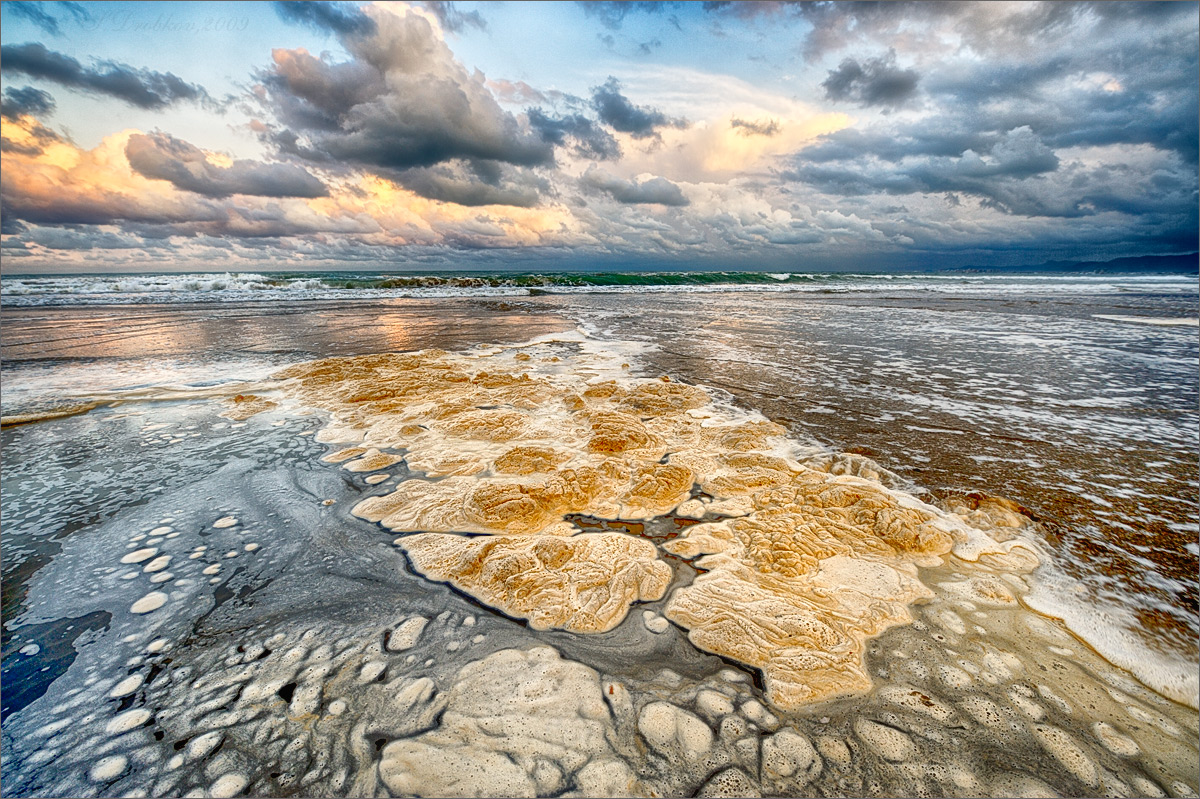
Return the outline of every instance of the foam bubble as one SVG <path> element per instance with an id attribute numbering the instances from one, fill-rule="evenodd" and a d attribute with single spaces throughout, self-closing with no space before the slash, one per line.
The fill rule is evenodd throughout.
<path id="1" fill-rule="evenodd" d="M 170 555 L 164 555 L 156 558 L 143 567 L 143 572 L 148 573 L 159 572 L 165 569 L 169 564 L 172 558 Z"/>
<path id="2" fill-rule="evenodd" d="M 121 558 L 121 563 L 126 564 L 130 564 L 139 563 L 154 557 L 158 552 L 157 548 L 143 548 L 129 553 Z"/>
<path id="3" fill-rule="evenodd" d="M 161 608 L 166 602 L 168 598 L 164 592 L 154 591 L 147 594 L 133 604 L 130 608 L 130 612 L 136 614 L 146 614 Z"/>
<path id="4" fill-rule="evenodd" d="M 95 782 L 107 782 L 112 780 L 124 773 L 128 766 L 128 758 L 122 755 L 114 755 L 102 758 L 93 765 L 88 773 L 90 779 Z"/>
<path id="5" fill-rule="evenodd" d="M 133 693 L 141 687 L 144 681 L 144 677 L 138 672 L 127 677 L 119 682 L 108 691 L 108 696 L 112 698 L 121 698 Z"/>
<path id="6" fill-rule="evenodd" d="M 141 709 L 134 709 L 121 714 L 115 717 L 106 725 L 105 730 L 108 734 L 113 735 L 121 734 L 140 726 L 146 722 L 152 715 L 149 710 Z"/>

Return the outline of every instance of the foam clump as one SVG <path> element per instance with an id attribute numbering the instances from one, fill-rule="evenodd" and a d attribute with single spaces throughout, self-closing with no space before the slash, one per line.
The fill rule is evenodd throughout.
<path id="1" fill-rule="evenodd" d="M 708 752 L 713 746 L 713 733 L 705 722 L 693 714 L 668 702 L 653 702 L 643 707 L 638 717 L 638 730 L 649 745 L 656 751 L 668 756 L 681 753 L 686 760 L 695 761 Z"/>
<path id="2" fill-rule="evenodd" d="M 392 742 L 383 748 L 378 770 L 380 778 L 393 795 L 432 796 L 496 796 L 529 797 L 559 794 L 573 784 L 581 795 L 629 796 L 636 778 L 627 765 L 615 757 L 607 738 L 612 732 L 612 721 L 595 671 L 578 663 L 561 659 L 554 649 L 540 647 L 527 650 L 502 650 L 462 668 L 448 692 L 439 726 L 418 736 Z"/>
<path id="3" fill-rule="evenodd" d="M 407 619 L 389 633 L 387 647 L 388 651 L 397 652 L 405 651 L 414 647 L 428 623 L 428 618 L 416 616 Z"/>
<path id="4" fill-rule="evenodd" d="M 700 573 L 691 584 L 675 589 L 662 613 L 702 649 L 763 670 L 769 702 L 782 709 L 867 692 L 873 685 L 863 663 L 865 642 L 892 627 L 912 622 L 909 606 L 934 595 L 918 578 L 917 567 L 939 565 L 951 552 L 971 561 L 1028 571 L 1038 558 L 1010 537 L 1030 520 L 1012 502 L 971 495 L 946 512 L 897 489 L 902 480 L 861 455 L 818 455 L 788 439 L 785 427 L 715 401 L 704 389 L 663 379 L 634 379 L 617 366 L 618 360 L 582 341 L 568 358 L 519 359 L 498 346 L 456 355 L 438 350 L 326 359 L 292 367 L 276 375 L 285 394 L 330 413 L 329 424 L 316 438 L 346 447 L 325 457 L 348 468 L 381 468 L 403 458 L 413 478 L 400 481 L 390 493 L 365 498 L 351 512 L 401 535 L 397 542 L 424 576 L 447 583 L 537 628 L 601 633 L 618 625 L 634 602 L 659 599 L 668 589 L 672 573 L 649 542 L 622 533 L 584 534 L 573 517 L 647 522 L 672 511 L 695 522 L 661 547 L 671 555 L 692 560 Z M 1016 604 L 1011 590 L 998 580 L 965 581 L 961 593 L 1000 607 Z M 666 631 L 665 622 L 650 618 L 651 632 Z"/>
<path id="5" fill-rule="evenodd" d="M 794 778 L 806 784 L 822 769 L 822 763 L 811 742 L 803 735 L 791 729 L 785 728 L 762 741 L 762 769 L 764 776 L 774 778 Z"/>
<path id="6" fill-rule="evenodd" d="M 780 708 L 794 708 L 808 702 L 869 691 L 872 683 L 863 663 L 864 642 L 892 626 L 910 622 L 909 604 L 933 595 L 917 578 L 916 565 L 948 552 L 954 542 L 953 529 L 940 520 L 935 509 L 915 505 L 862 478 L 829 475 L 805 469 L 789 472 L 756 464 L 750 467 L 758 472 L 741 481 L 752 494 L 756 512 L 742 518 L 689 527 L 683 537 L 665 547 L 682 557 L 699 557 L 695 564 L 706 571 L 689 586 L 673 593 L 665 616 L 690 630 L 689 639 L 702 648 L 763 669 L 770 701 Z"/>
<path id="7" fill-rule="evenodd" d="M 268 399 L 251 394 L 244 395 L 238 394 L 225 402 L 227 409 L 218 415 L 236 421 L 243 421 L 255 415 L 277 407 L 277 403 Z"/>
<path id="8" fill-rule="evenodd" d="M 447 582 L 510 615 L 528 619 L 533 629 L 561 629 L 577 632 L 604 632 L 618 625 L 633 602 L 661 599 L 671 579 L 671 569 L 657 559 L 654 544 L 619 533 L 585 534 L 570 537 L 546 536 L 503 536 L 467 538 L 454 535 L 429 533 L 403 537 L 400 546 L 407 552 L 416 570 L 430 579 Z"/>

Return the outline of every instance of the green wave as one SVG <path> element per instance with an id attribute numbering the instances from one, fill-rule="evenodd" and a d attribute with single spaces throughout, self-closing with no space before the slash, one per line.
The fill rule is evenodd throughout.
<path id="1" fill-rule="evenodd" d="M 847 275 L 725 271 L 721 272 L 649 272 L 537 273 L 496 273 L 441 275 L 336 275 L 328 273 L 311 277 L 319 277 L 331 288 L 354 289 L 471 288 L 536 288 L 541 289 L 595 287 L 744 285 L 775 285 L 823 282 L 845 280 Z M 291 279 L 302 279 L 303 275 L 294 275 Z"/>

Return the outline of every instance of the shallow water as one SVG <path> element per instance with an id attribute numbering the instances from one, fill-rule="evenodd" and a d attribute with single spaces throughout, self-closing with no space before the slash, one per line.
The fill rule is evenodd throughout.
<path id="1" fill-rule="evenodd" d="M 1197 462 L 1200 451 L 1196 330 L 1097 319 L 1097 315 L 1118 313 L 1137 318 L 1195 318 L 1197 297 L 1144 285 L 1142 291 L 1044 292 L 1035 284 L 1000 301 L 969 294 L 914 298 L 885 294 L 841 300 L 804 301 L 768 296 L 727 296 L 699 307 L 691 297 L 654 298 L 645 305 L 629 298 L 570 298 L 567 311 L 617 335 L 656 343 L 647 360 L 665 372 L 725 390 L 800 434 L 832 447 L 867 454 L 939 498 L 972 490 L 1007 497 L 1027 508 L 1047 526 L 1047 542 L 1086 603 L 1125 620 L 1118 624 L 1138 631 L 1138 638 L 1121 646 L 1164 648 L 1192 665 L 1197 660 Z"/>
<path id="2" fill-rule="evenodd" d="M 1197 424 L 1195 330 L 1095 319 L 1095 314 L 1178 318 L 1197 313 L 1194 293 L 1153 290 L 1135 294 L 1025 294 L 999 302 L 975 297 L 868 294 L 847 299 L 741 294 L 628 296 L 602 294 L 341 304 L 3 309 L 4 415 L 98 394 L 105 404 L 85 414 L 4 429 L 4 781 L 10 793 L 32 795 L 182 794 L 321 795 L 512 793 L 726 795 L 1195 795 L 1197 713 L 1147 688 L 1195 658 Z M 1005 577 L 1018 605 L 965 593 L 979 566 L 952 558 L 919 572 L 935 596 L 911 607 L 915 621 L 874 638 L 865 655 L 873 693 L 790 711 L 768 707 L 759 671 L 695 647 L 677 623 L 655 632 L 672 596 L 635 605 L 615 630 L 599 634 L 535 630 L 464 593 L 416 574 L 389 532 L 350 513 L 364 497 L 391 493 L 411 472 L 400 462 L 379 483 L 320 458 L 337 447 L 313 440 L 329 418 L 284 404 L 240 422 L 217 416 L 229 406 L 186 387 L 258 380 L 284 366 L 317 357 L 524 341 L 577 326 L 629 359 L 634 374 L 704 384 L 786 426 L 796 440 L 867 453 L 919 496 L 944 503 L 971 490 L 1011 498 L 1041 520 L 1026 533 L 1045 558 L 1038 573 Z M 1119 662 L 1130 633 L 1160 649 L 1139 680 L 1112 666 L 1062 624 L 1027 608 L 1053 602 L 1052 614 L 1112 602 L 1108 615 L 1067 619 L 1102 652 Z M 673 560 L 674 586 L 693 580 L 693 566 Z"/>

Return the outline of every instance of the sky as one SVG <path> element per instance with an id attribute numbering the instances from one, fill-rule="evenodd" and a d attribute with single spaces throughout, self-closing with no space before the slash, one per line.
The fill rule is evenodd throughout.
<path id="1" fill-rule="evenodd" d="M 0 3 L 0 268 L 3 274 L 168 271 L 691 269 L 800 270 L 1001 266 L 1195 252 L 1198 238 L 1200 10 L 1195 2 L 678 3 L 358 2 L 5 2 Z"/>

